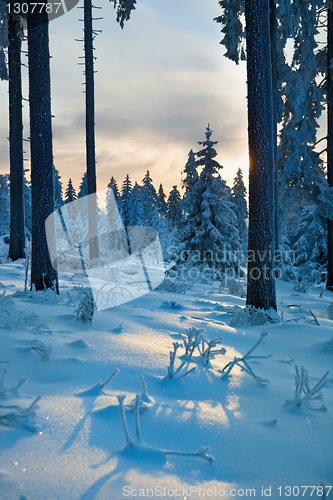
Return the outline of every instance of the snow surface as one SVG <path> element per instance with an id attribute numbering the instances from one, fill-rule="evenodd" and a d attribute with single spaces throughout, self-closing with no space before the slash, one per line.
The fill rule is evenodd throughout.
<path id="1" fill-rule="evenodd" d="M 332 348 L 333 322 L 325 312 L 333 299 L 333 294 L 318 286 L 304 294 L 294 292 L 291 283 L 277 282 L 278 308 L 283 320 L 261 326 L 230 326 L 231 319 L 245 304 L 245 299 L 219 292 L 219 283 L 208 285 L 196 284 L 183 295 L 156 290 L 140 298 L 96 314 L 91 324 L 76 320 L 75 313 L 76 286 L 89 286 L 81 275 L 60 274 L 60 296 L 56 297 L 52 291 L 12 295 L 24 287 L 24 264 L 22 260 L 15 263 L 1 259 L 0 276 L 0 298 L 0 377 L 7 370 L 0 389 L 0 500 L 119 500 L 125 498 L 167 498 L 171 499 L 242 498 L 250 496 L 249 489 L 255 489 L 255 497 L 268 496 L 270 486 L 272 499 L 280 498 L 278 487 L 282 487 L 282 497 L 288 496 L 288 486 L 300 488 L 298 497 L 318 499 L 318 492 L 300 486 L 333 485 L 333 441 Z M 182 342 L 177 332 L 184 333 L 191 327 L 200 328 L 208 340 L 221 337 L 226 353 L 211 360 L 211 367 L 196 356 L 190 367 L 196 366 L 196 371 L 180 379 L 166 377 L 173 342 Z M 323 399 L 299 406 L 283 406 L 295 396 L 295 365 L 308 370 L 311 389 L 329 369 L 326 385 L 321 390 Z M 266 387 L 260 387 L 250 375 L 235 366 L 228 379 L 222 380 L 220 370 L 235 357 L 243 357 L 259 339 L 264 330 L 267 334 L 252 355 L 272 357 L 249 360 L 250 365 L 255 374 L 270 381 Z M 141 441 L 137 442 L 134 409 L 136 395 L 143 393 L 142 374 L 147 385 L 139 415 Z M 127 444 L 120 417 L 118 397 L 124 396 L 125 417 L 132 446 Z M 200 456 L 181 456 L 163 452 L 169 450 L 191 454 L 202 446 L 211 448 Z M 184 348 L 178 348 L 175 369 L 184 359 Z M 6 422 L 2 417 L 9 413 L 19 415 L 17 420 L 11 418 Z M 315 410 L 324 404 L 328 411 Z M 321 325 L 316 325 L 310 309 Z M 34 407 L 28 409 L 39 395 Z M 332 490 L 326 498 L 333 498 Z"/>

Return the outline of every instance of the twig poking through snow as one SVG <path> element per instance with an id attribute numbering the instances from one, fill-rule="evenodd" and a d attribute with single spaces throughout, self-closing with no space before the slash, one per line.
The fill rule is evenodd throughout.
<path id="1" fill-rule="evenodd" d="M 327 371 L 317 384 L 316 384 L 312 390 L 309 385 L 308 374 L 307 370 L 302 366 L 300 372 L 296 364 L 295 371 L 296 369 L 295 386 L 295 395 L 294 400 L 287 400 L 284 405 L 286 407 L 295 406 L 293 405 L 300 406 L 303 404 L 312 400 L 322 400 L 322 395 L 318 392 L 326 385 L 326 378 L 329 372 Z M 323 405 L 319 408 L 314 408 L 307 406 L 309 409 L 316 410 L 327 411 L 326 405 Z"/>
<path id="2" fill-rule="evenodd" d="M 50 355 L 52 351 L 52 350 L 51 346 L 47 346 L 43 344 L 38 345 L 40 346 L 36 346 L 27 348 L 28 352 L 29 350 L 33 350 L 38 353 L 43 360 L 48 360 L 50 359 Z"/>
<path id="3" fill-rule="evenodd" d="M 93 386 L 85 390 L 78 393 L 77 392 L 77 396 L 83 396 L 81 395 L 90 396 L 95 396 L 100 395 L 105 385 L 109 383 L 116 377 L 120 370 L 116 368 L 107 380 L 104 382 L 99 381 L 98 383 Z"/>
<path id="4" fill-rule="evenodd" d="M 125 448 L 130 447 L 139 450 L 148 450 L 166 455 L 172 455 L 192 457 L 199 457 L 211 462 L 215 459 L 209 452 L 211 447 L 206 446 L 202 446 L 196 451 L 192 453 L 169 450 L 166 450 L 154 448 L 147 445 L 141 441 L 139 415 L 140 417 L 140 395 L 137 395 L 135 401 L 135 420 L 136 438 L 136 442 L 134 443 L 131 441 L 127 425 L 125 414 L 124 402 L 125 396 L 116 396 L 118 397 L 120 416 L 126 440 L 126 444 Z"/>
<path id="5" fill-rule="evenodd" d="M 126 442 L 127 446 L 133 447 L 133 444 L 130 439 L 128 429 L 125 415 L 124 402 L 125 396 L 117 396 L 117 397 L 119 404 L 120 416 L 122 425 L 126 439 Z"/>
<path id="6" fill-rule="evenodd" d="M 235 365 L 239 366 L 241 369 L 253 377 L 256 381 L 259 386 L 265 387 L 270 380 L 262 379 L 258 376 L 254 374 L 247 361 L 254 359 L 266 359 L 272 356 L 271 355 L 261 356 L 249 356 L 254 351 L 264 338 L 267 334 L 267 331 L 261 333 L 261 336 L 258 342 L 249 350 L 247 354 L 240 358 L 235 357 L 233 361 L 224 366 L 222 370 L 222 379 L 226 379 L 230 374 L 232 370 Z"/>
<path id="7" fill-rule="evenodd" d="M 0 415 L 0 424 L 9 427 L 20 427 L 34 432 L 36 429 L 32 422 L 35 415 L 34 409 L 38 402 L 42 398 L 39 395 L 28 408 L 23 408 L 15 405 L 7 406 L 1 406 L 2 410 L 3 409 L 15 408 L 14 411 Z"/>

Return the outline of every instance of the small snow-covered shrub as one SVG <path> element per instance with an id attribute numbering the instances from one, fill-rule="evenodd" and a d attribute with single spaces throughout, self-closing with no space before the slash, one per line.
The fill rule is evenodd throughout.
<path id="1" fill-rule="evenodd" d="M 227 289 L 230 295 L 233 295 L 243 297 L 245 296 L 245 292 L 244 289 L 242 285 L 238 280 L 234 279 L 228 279 L 227 285 Z"/>
<path id="2" fill-rule="evenodd" d="M 173 343 L 174 350 L 170 352 L 170 363 L 168 367 L 167 366 L 168 373 L 168 377 L 172 379 L 173 378 L 181 378 L 189 374 L 194 371 L 195 371 L 196 367 L 191 368 L 191 369 L 186 372 L 181 373 L 182 370 L 185 365 L 185 362 L 181 363 L 181 365 L 175 370 L 174 364 L 175 364 L 176 355 L 177 351 L 181 346 L 181 344 L 177 342 Z"/>
<path id="3" fill-rule="evenodd" d="M 247 326 L 260 326 L 266 323 L 279 323 L 280 319 L 277 313 L 273 308 L 267 311 L 250 306 L 246 306 L 245 308 L 238 311 L 232 319 L 229 325 L 236 326 L 242 325 Z"/>
<path id="4" fill-rule="evenodd" d="M 183 345 L 185 349 L 185 356 L 192 357 L 196 349 L 198 350 L 200 357 L 204 358 L 207 364 L 218 354 L 225 354 L 227 350 L 223 348 L 219 349 L 214 349 L 217 345 L 222 344 L 223 338 L 218 338 L 208 341 L 202 333 L 201 335 L 202 329 L 196 329 L 195 327 L 191 327 L 188 329 L 186 329 L 186 334 L 179 333 L 179 335 L 183 341 Z"/>
<path id="5" fill-rule="evenodd" d="M 313 408 L 309 402 L 315 400 L 322 400 L 322 395 L 319 391 L 325 386 L 326 382 L 326 378 L 329 372 L 326 372 L 325 374 L 315 386 L 311 390 L 309 383 L 309 378 L 307 370 L 302 366 L 300 371 L 296 364 L 295 371 L 296 369 L 295 384 L 295 395 L 293 400 L 287 400 L 284 405 L 285 407 L 298 406 L 305 405 L 309 409 L 314 410 L 327 411 L 327 407 L 323 404 L 320 408 Z"/>
<path id="6" fill-rule="evenodd" d="M 179 333 L 179 335 L 182 339 L 185 350 L 185 355 L 188 356 L 192 356 L 195 349 L 199 346 L 201 339 L 201 335 L 202 329 L 196 329 L 195 327 L 191 327 L 188 329 L 186 329 L 186 334 Z"/>
<path id="7" fill-rule="evenodd" d="M 175 281 L 168 279 L 164 279 L 164 280 L 157 288 L 157 290 L 162 290 L 167 292 L 181 294 L 185 294 L 187 289 L 187 285 L 185 282 L 181 281 Z"/>
<path id="8" fill-rule="evenodd" d="M 222 370 L 222 379 L 227 379 L 229 376 L 234 366 L 239 366 L 243 372 L 244 371 L 254 378 L 259 386 L 265 387 L 270 380 L 260 378 L 259 376 L 255 375 L 248 363 L 251 359 L 266 359 L 272 356 L 271 355 L 261 356 L 251 356 L 251 354 L 258 346 L 262 342 L 263 338 L 267 335 L 267 332 L 262 332 L 259 340 L 242 358 L 235 357 L 233 361 L 224 366 Z"/>
<path id="9" fill-rule="evenodd" d="M 90 289 L 87 290 L 83 288 L 76 287 L 74 288 L 79 289 L 79 294 L 80 298 L 77 302 L 77 307 L 75 311 L 75 315 L 77 319 L 83 321 L 84 323 L 91 322 L 93 318 L 94 310 L 94 300 L 92 292 Z"/>

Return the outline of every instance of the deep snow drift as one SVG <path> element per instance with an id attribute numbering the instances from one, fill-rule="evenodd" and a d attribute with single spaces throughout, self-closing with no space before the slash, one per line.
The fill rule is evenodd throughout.
<path id="1" fill-rule="evenodd" d="M 305 293 L 294 292 L 292 284 L 277 282 L 280 322 L 259 326 L 230 326 L 231 321 L 246 299 L 220 292 L 218 284 L 193 286 L 183 295 L 156 290 L 138 299 L 96 314 L 92 324 L 77 320 L 75 313 L 79 291 L 76 286 L 89 286 L 82 276 L 60 275 L 60 296 L 56 297 L 52 291 L 24 294 L 24 262 L 11 263 L 2 259 L 0 268 L 0 329 L 1 341 L 0 364 L 0 500 L 116 500 L 135 497 L 185 499 L 263 497 L 333 498 L 333 418 L 332 382 L 333 378 L 333 322 L 325 314 L 333 296 L 320 285 Z M 186 355 L 180 332 L 183 336 L 192 327 L 207 339 L 201 350 L 213 339 L 224 339 L 210 350 L 221 350 L 208 363 L 197 347 Z M 221 370 L 236 357 L 245 370 L 235 365 L 223 380 Z M 170 367 L 170 352 L 174 351 L 173 343 L 183 344 L 176 350 L 173 371 Z M 267 332 L 250 356 L 264 356 L 256 358 L 244 357 L 260 339 L 263 332 Z M 316 392 L 316 385 L 329 370 L 321 390 Z M 296 365 L 298 369 L 298 393 L 295 405 Z M 179 376 L 190 370 L 187 376 Z"/>

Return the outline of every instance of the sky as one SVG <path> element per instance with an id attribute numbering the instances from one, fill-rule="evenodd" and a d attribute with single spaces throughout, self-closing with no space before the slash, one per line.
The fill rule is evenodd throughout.
<path id="1" fill-rule="evenodd" d="M 216 146 L 219 163 L 224 167 L 221 174 L 230 186 L 240 166 L 246 178 L 248 167 L 246 98 L 246 67 L 244 62 L 238 66 L 224 57 L 225 48 L 219 43 L 222 37 L 220 26 L 212 20 L 222 12 L 216 0 L 138 0 L 136 9 L 122 31 L 116 21 L 116 12 L 108 0 L 96 0 L 96 5 L 103 8 L 93 14 L 104 19 L 95 21 L 94 28 L 104 30 L 95 40 L 95 79 L 97 187 L 102 191 L 113 175 L 120 187 L 127 172 L 132 180 L 141 182 L 148 168 L 156 188 L 162 182 L 167 195 L 174 184 L 181 188 L 181 173 L 186 163 L 190 149 L 200 151 L 199 141 L 203 141 L 208 122 L 213 132 L 212 139 L 220 142 Z M 83 55 L 83 43 L 74 40 L 83 38 L 82 10 L 76 8 L 50 23 L 50 37 L 54 154 L 54 162 L 61 175 L 64 188 L 71 176 L 76 191 L 85 170 L 85 119 L 83 66 L 78 65 Z M 9 173 L 8 144 L 8 82 L 0 82 L 0 173 Z M 29 138 L 28 102 L 24 104 L 24 137 Z M 28 98 L 27 69 L 23 68 L 23 96 Z M 25 158 L 29 159 L 29 145 L 27 141 Z"/>

